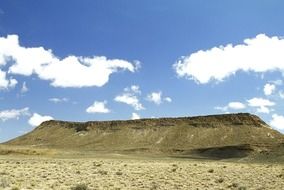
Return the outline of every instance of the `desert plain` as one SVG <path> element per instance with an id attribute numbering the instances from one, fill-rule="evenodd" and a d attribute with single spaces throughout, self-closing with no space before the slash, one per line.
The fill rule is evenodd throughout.
<path id="1" fill-rule="evenodd" d="M 268 189 L 279 190 L 284 189 L 284 165 L 280 163 L 253 163 L 244 161 L 220 160 L 211 160 L 183 158 L 135 156 L 128 155 L 110 154 L 111 155 L 87 156 L 58 156 L 54 157 L 48 156 L 22 156 L 12 155 L 0 156 L 0 189 L 7 190 L 27 189 L 46 190 L 52 189 L 57 190 L 63 190 L 72 189 L 76 190 L 87 189 L 93 190 L 98 189 L 112 189 L 116 190 L 121 189 L 191 189 L 197 190 L 214 189 L 218 190 L 225 189 L 231 189 L 242 190 L 249 189 L 260 190 Z"/>

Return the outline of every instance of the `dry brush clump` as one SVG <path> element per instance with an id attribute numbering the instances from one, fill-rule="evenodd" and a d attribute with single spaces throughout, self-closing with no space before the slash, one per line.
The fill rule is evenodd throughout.
<path id="1" fill-rule="evenodd" d="M 89 189 L 87 185 L 85 184 L 78 184 L 73 187 L 71 187 L 71 190 L 88 190 Z"/>
<path id="2" fill-rule="evenodd" d="M 5 178 L 0 178 L 0 189 L 3 188 L 3 189 L 9 187 L 10 186 L 8 180 Z"/>

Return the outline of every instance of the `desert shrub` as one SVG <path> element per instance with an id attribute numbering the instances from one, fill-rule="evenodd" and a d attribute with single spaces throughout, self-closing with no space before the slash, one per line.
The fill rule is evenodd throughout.
<path id="1" fill-rule="evenodd" d="M 108 173 L 108 172 L 103 170 L 99 170 L 98 173 L 102 175 L 107 175 Z"/>
<path id="2" fill-rule="evenodd" d="M 72 187 L 71 186 L 71 190 L 88 190 L 88 188 L 86 184 L 77 184 L 76 186 Z"/>
<path id="3" fill-rule="evenodd" d="M 9 183 L 8 182 L 5 178 L 1 178 L 0 181 L 0 188 L 1 186 L 0 190 L 1 188 L 5 188 L 9 187 Z"/>
<path id="4" fill-rule="evenodd" d="M 116 175 L 122 175 L 124 174 L 120 171 L 118 171 L 117 170 Z"/>
<path id="5" fill-rule="evenodd" d="M 208 171 L 209 173 L 213 173 L 214 171 L 214 169 L 209 169 Z"/>
<path id="6" fill-rule="evenodd" d="M 150 188 L 150 190 L 156 190 L 160 187 L 154 182 L 153 181 L 151 185 L 152 185 Z"/>
<path id="7" fill-rule="evenodd" d="M 214 181 L 217 183 L 223 183 L 224 182 L 224 178 L 218 178 L 218 179 Z"/>

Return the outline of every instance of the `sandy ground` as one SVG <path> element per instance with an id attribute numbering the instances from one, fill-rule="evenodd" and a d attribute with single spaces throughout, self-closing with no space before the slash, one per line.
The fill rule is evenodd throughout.
<path id="1" fill-rule="evenodd" d="M 85 184 L 90 189 L 174 189 L 197 189 L 201 190 L 210 189 L 236 189 L 240 190 L 249 189 L 255 189 L 284 190 L 284 165 L 270 164 L 259 164 L 196 160 L 181 159 L 133 158 L 79 158 L 75 159 L 65 158 L 24 157 L 4 156 L 0 156 L 0 189 L 40 189 L 38 190 L 51 189 L 57 190 L 64 189 L 76 189 L 76 184 Z"/>

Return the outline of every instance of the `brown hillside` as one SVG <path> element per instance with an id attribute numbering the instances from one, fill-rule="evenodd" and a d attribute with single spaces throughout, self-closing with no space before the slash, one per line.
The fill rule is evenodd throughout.
<path id="1" fill-rule="evenodd" d="M 82 123 L 76 122 L 54 121 L 48 121 L 43 123 L 31 132 L 8 142 L 5 144 L 12 145 L 30 145 L 38 147 L 79 150 L 94 151 L 127 152 L 141 152 L 156 153 L 179 154 L 183 155 L 192 154 L 215 157 L 242 157 L 254 152 L 269 152 L 279 150 L 283 150 L 284 140 L 284 136 L 280 133 L 272 129 L 257 116 L 245 113 L 237 114 L 215 115 L 207 116 L 172 118 L 147 119 L 120 121 L 94 121 Z M 283 156 L 281 151 L 280 156 Z"/>

